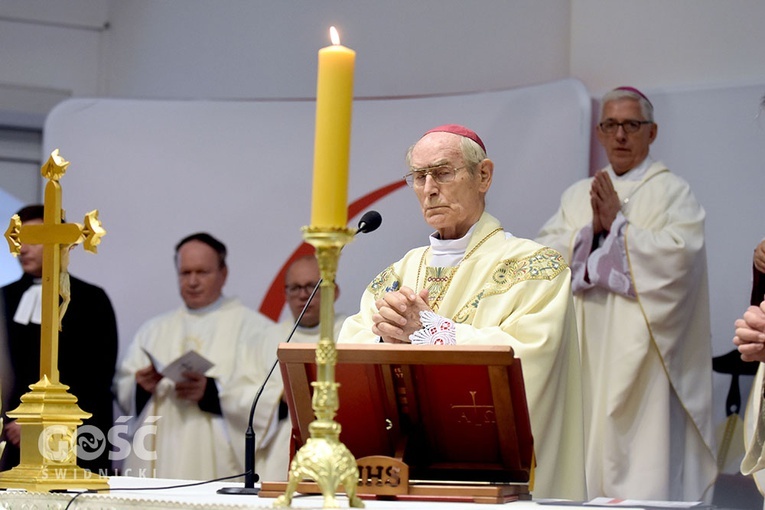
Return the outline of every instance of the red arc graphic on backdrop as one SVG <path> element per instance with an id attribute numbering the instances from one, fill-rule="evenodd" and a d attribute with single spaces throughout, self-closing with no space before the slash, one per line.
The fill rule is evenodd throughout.
<path id="1" fill-rule="evenodd" d="M 311 254 L 314 250 L 314 247 L 304 242 L 298 246 L 276 274 L 263 299 L 259 311 L 266 316 L 277 322 L 285 303 L 284 280 L 286 271 L 293 261 L 305 255 Z M 377 189 L 365 195 L 353 202 L 348 206 L 348 215 L 349 219 L 354 218 L 366 208 L 405 185 L 405 181 L 401 180 Z"/>

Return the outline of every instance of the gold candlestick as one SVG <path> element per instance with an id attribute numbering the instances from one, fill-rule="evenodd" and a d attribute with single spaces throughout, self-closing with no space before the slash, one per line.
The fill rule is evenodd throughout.
<path id="1" fill-rule="evenodd" d="M 318 485 L 324 498 L 324 508 L 337 508 L 336 489 L 342 484 L 348 497 L 350 507 L 363 508 L 364 504 L 356 494 L 358 482 L 358 468 L 353 454 L 340 440 L 341 425 L 334 420 L 339 405 L 338 390 L 339 384 L 335 382 L 335 368 L 337 357 L 334 336 L 334 318 L 335 279 L 340 252 L 353 238 L 356 229 L 321 227 L 303 227 L 304 240 L 315 247 L 322 281 L 320 289 L 320 339 L 316 348 L 317 381 L 313 382 L 312 406 L 316 419 L 309 425 L 310 437 L 296 453 L 290 465 L 288 483 L 284 494 L 275 500 L 274 507 L 289 507 L 298 484 L 304 479 L 311 479 Z"/>

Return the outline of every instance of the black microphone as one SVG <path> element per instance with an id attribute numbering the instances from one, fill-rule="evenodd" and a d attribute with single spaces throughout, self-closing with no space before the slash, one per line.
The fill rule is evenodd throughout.
<path id="1" fill-rule="evenodd" d="M 278 363 L 278 357 L 271 367 L 264 381 L 257 391 L 250 410 L 247 429 L 245 433 L 245 460 L 244 487 L 225 487 L 218 489 L 217 494 L 256 495 L 261 491 L 253 485 L 259 480 L 259 476 L 255 473 L 255 453 L 256 439 L 252 424 L 257 403 Z M 383 221 L 379 212 L 373 210 L 365 213 L 359 221 L 357 231 L 354 235 L 371 232 L 377 229 Z M 321 277 L 313 289 L 284 343 L 289 343 L 298 327 L 303 317 L 323 281 Z"/>
<path id="2" fill-rule="evenodd" d="M 358 229 L 356 234 L 361 233 L 369 233 L 374 231 L 379 228 L 382 222 L 382 218 L 379 212 L 372 210 L 367 212 L 363 215 L 359 221 L 358 225 Z"/>

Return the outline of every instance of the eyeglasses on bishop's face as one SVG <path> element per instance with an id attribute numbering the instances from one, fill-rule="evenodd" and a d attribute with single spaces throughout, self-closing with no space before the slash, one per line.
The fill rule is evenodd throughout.
<path id="1" fill-rule="evenodd" d="M 287 295 L 292 297 L 299 296 L 302 292 L 306 292 L 306 294 L 310 294 L 316 286 L 318 282 L 310 282 L 304 285 L 300 285 L 294 284 L 285 286 L 285 291 Z"/>
<path id="2" fill-rule="evenodd" d="M 617 122 L 614 120 L 607 120 L 600 123 L 599 127 L 601 131 L 607 134 L 613 134 L 617 132 L 619 127 L 621 126 L 626 134 L 633 134 L 639 131 L 644 124 L 653 124 L 653 121 L 628 119 L 622 122 Z"/>
<path id="3" fill-rule="evenodd" d="M 448 183 L 454 181 L 457 172 L 462 169 L 467 168 L 466 166 L 459 167 L 455 167 L 447 165 L 443 165 L 425 169 L 413 169 L 403 177 L 407 184 L 411 187 L 419 188 L 424 186 L 428 175 L 430 175 L 437 183 L 442 184 Z"/>

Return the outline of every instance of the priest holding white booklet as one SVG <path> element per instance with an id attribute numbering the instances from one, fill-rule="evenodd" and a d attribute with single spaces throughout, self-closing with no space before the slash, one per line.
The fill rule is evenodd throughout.
<path id="1" fill-rule="evenodd" d="M 132 417 L 132 447 L 122 469 L 122 474 L 134 476 L 202 480 L 232 475 L 244 472 L 244 453 L 240 447 L 250 406 L 233 397 L 243 392 L 236 385 L 242 381 L 241 372 L 249 369 L 238 354 L 248 348 L 271 322 L 268 318 L 244 306 L 238 299 L 224 297 L 222 290 L 228 274 L 225 245 L 207 233 L 196 233 L 185 238 L 176 245 L 176 264 L 180 291 L 184 306 L 151 319 L 140 328 L 119 367 L 115 380 L 115 393 L 124 412 Z M 155 366 L 157 362 L 167 365 L 193 350 L 214 365 L 205 372 L 185 371 L 180 383 L 160 374 Z M 156 359 L 152 363 L 147 351 Z"/>

